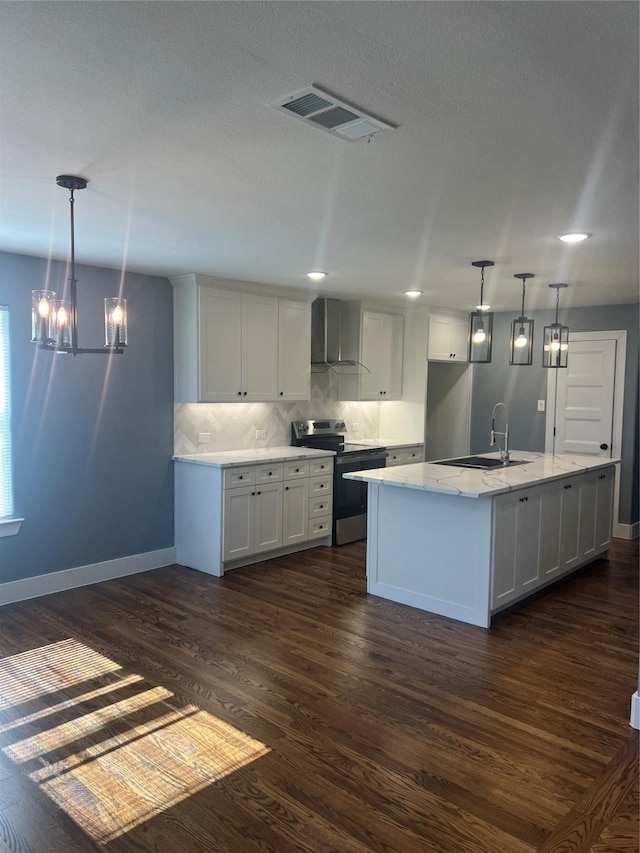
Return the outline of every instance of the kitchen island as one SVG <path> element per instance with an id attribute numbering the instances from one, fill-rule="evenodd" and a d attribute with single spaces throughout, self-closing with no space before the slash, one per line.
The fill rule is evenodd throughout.
<path id="1" fill-rule="evenodd" d="M 428 462 L 344 475 L 368 483 L 367 588 L 369 593 L 482 627 L 490 627 L 492 616 L 607 552 L 610 546 L 615 472 L 615 459 L 512 451 L 509 467 L 480 470 Z"/>

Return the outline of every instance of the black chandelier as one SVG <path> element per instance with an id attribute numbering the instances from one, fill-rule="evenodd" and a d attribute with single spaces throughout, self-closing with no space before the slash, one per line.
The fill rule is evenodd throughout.
<path id="1" fill-rule="evenodd" d="M 88 181 L 81 177 L 69 175 L 61 175 L 56 178 L 57 185 L 70 190 L 70 264 L 69 299 L 56 299 L 56 292 L 49 290 L 32 291 L 32 342 L 37 343 L 40 348 L 74 355 L 90 353 L 114 354 L 122 354 L 127 344 L 127 321 L 126 300 L 118 297 L 104 298 L 105 345 L 101 348 L 79 348 L 78 342 L 77 281 L 75 274 L 74 191 L 86 188 Z"/>

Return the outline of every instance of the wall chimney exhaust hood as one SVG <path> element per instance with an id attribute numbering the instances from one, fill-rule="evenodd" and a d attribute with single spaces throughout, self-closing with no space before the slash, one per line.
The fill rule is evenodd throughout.
<path id="1" fill-rule="evenodd" d="M 341 300 L 322 297 L 318 297 L 312 304 L 311 353 L 311 373 L 325 373 L 330 370 L 339 373 L 358 374 L 371 372 L 361 363 L 354 360 L 342 358 L 341 311 Z"/>

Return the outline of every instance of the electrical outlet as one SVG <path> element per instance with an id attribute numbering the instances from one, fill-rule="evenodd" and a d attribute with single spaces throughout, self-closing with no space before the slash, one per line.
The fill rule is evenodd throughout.
<path id="1" fill-rule="evenodd" d="M 203 432 L 198 434 L 198 443 L 201 444 L 208 443 L 210 440 L 210 433 L 206 432 L 207 433 Z"/>
<path id="2" fill-rule="evenodd" d="M 264 429 L 257 429 L 255 435 L 256 439 L 266 439 L 267 437 L 267 431 Z"/>
<path id="3" fill-rule="evenodd" d="M 351 428 L 352 432 L 359 432 L 362 425 L 358 422 L 353 422 Z"/>
<path id="4" fill-rule="evenodd" d="M 545 401 L 544 399 L 542 400 L 538 400 L 537 405 L 537 409 L 540 413 L 545 411 Z"/>

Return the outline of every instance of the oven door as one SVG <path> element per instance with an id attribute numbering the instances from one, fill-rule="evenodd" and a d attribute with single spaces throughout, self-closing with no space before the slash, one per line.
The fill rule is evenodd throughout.
<path id="1" fill-rule="evenodd" d="M 386 454 L 366 454 L 348 453 L 337 457 L 335 461 L 333 502 L 334 506 L 333 527 L 333 545 L 340 545 L 366 538 L 366 521 L 368 484 L 352 480 L 344 480 L 342 474 L 376 468 L 385 467 Z"/>

